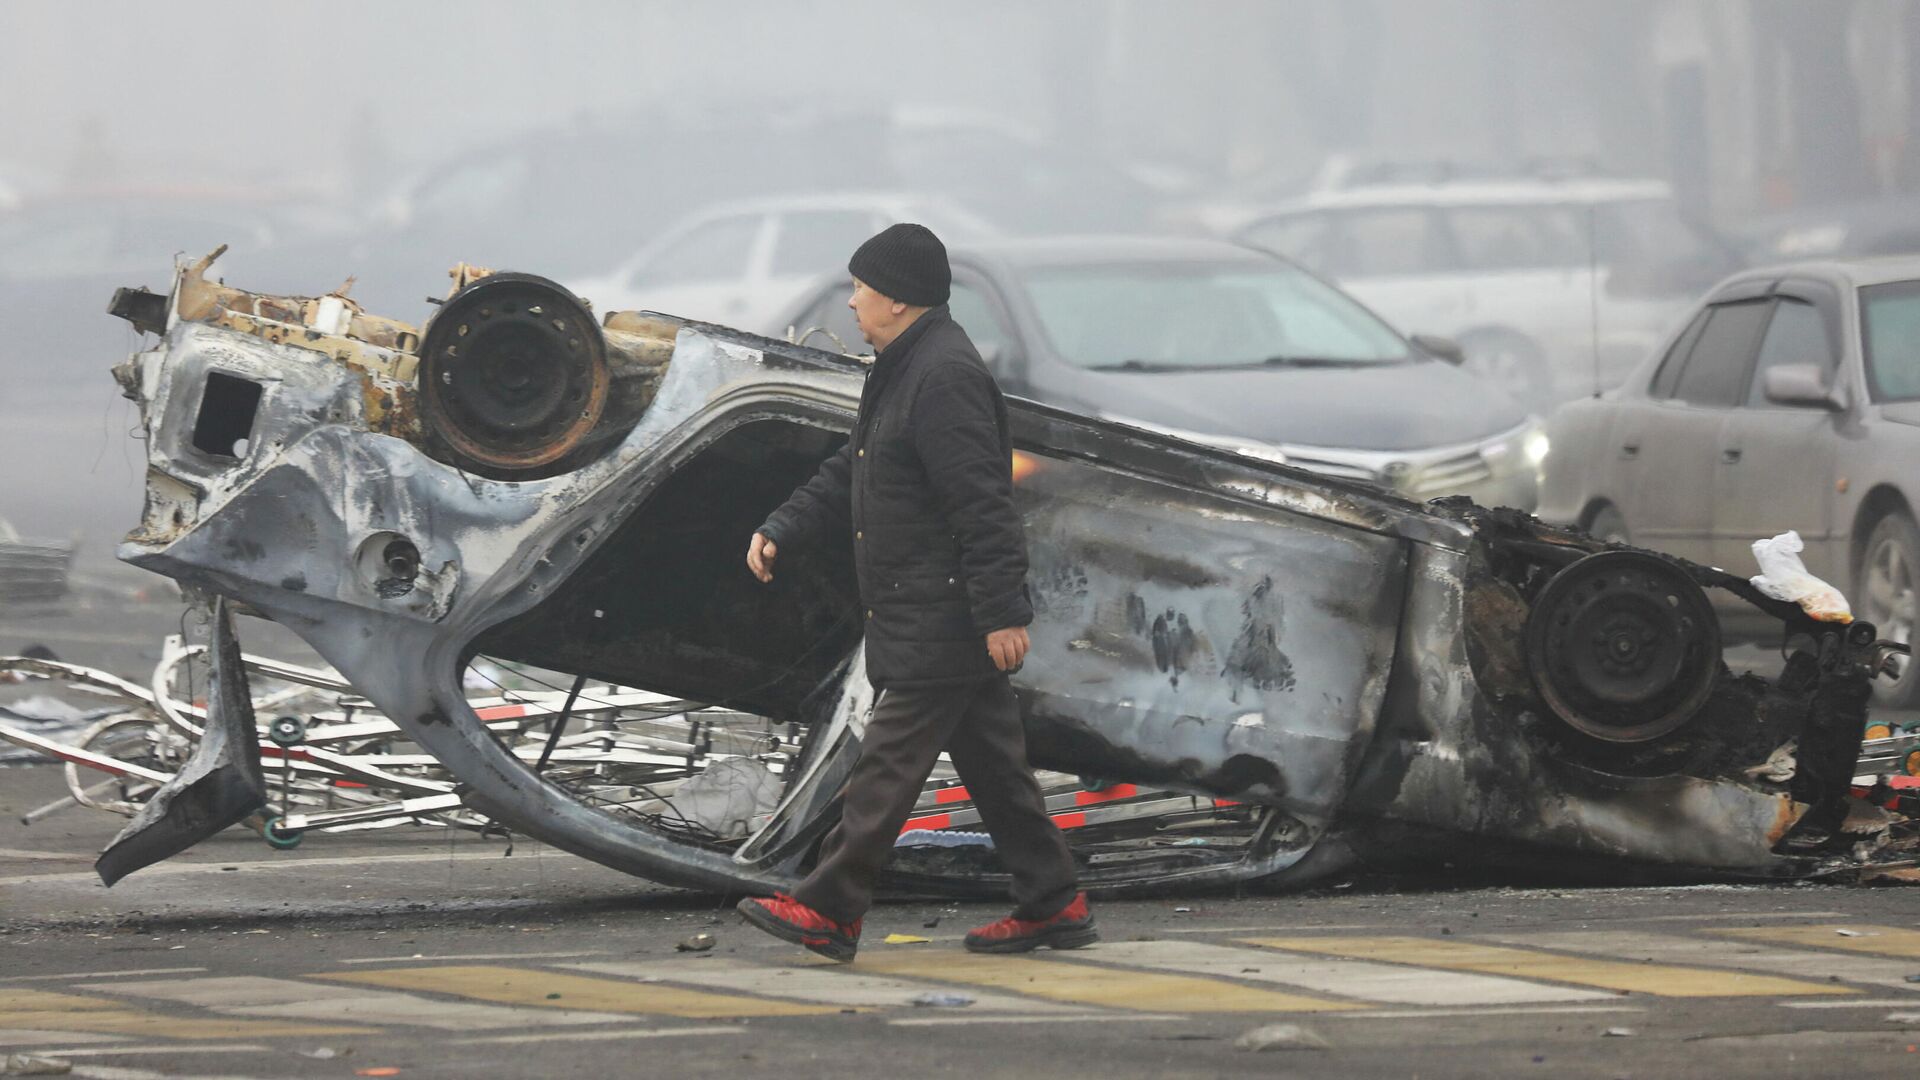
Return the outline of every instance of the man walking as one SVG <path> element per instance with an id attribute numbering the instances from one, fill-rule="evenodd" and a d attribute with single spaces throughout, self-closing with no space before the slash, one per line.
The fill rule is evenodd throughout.
<path id="1" fill-rule="evenodd" d="M 823 841 L 818 864 L 793 895 L 743 900 L 738 909 L 754 926 L 839 961 L 852 960 L 875 882 L 942 749 L 948 752 L 1012 878 L 1013 915 L 969 932 L 965 947 L 982 953 L 1082 947 L 1098 939 L 1066 842 L 1048 816 L 1026 755 L 1018 703 L 1007 678 L 1025 659 L 1032 612 L 1025 589 L 1027 559 L 1022 525 L 1012 504 L 1011 446 L 1004 398 L 970 340 L 947 311 L 951 274 L 945 247 L 924 225 L 897 224 L 866 241 L 849 260 L 855 288 L 848 304 L 875 354 L 850 442 L 763 524 L 750 543 L 747 566 L 763 582 L 770 582 L 778 553 L 806 548 L 851 525 L 869 679 L 880 693 L 844 794 L 841 820 Z"/>

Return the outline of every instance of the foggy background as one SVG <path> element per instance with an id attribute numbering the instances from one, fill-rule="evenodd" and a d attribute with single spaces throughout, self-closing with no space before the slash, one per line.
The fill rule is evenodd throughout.
<path id="1" fill-rule="evenodd" d="M 244 288 L 317 294 L 357 274 L 354 296 L 379 314 L 421 321 L 459 259 L 568 279 L 608 272 L 679 219 L 716 199 L 866 188 L 938 193 L 1005 230 L 1213 232 L 1243 209 L 1299 198 L 1341 163 L 1446 162 L 1466 170 L 1571 170 L 1669 181 L 1675 201 L 1752 262 L 1787 229 L 1819 228 L 1828 207 L 1905 206 L 1920 184 L 1920 5 L 1899 0 L 1297 0 L 1293 2 L 657 3 L 427 3 L 11 2 L 0 7 L 0 379 L 0 515 L 27 536 L 80 537 L 83 563 L 100 563 L 139 516 L 141 456 L 133 412 L 107 376 L 139 337 L 103 311 L 115 284 L 166 286 L 173 254 L 232 243 L 225 279 Z"/>

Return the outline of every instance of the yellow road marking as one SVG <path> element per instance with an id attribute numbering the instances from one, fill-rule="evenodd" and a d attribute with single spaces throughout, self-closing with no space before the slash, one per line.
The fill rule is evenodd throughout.
<path id="1" fill-rule="evenodd" d="M 334 1025 L 322 1025 L 260 1020 L 216 1019 L 165 1015 L 134 1008 L 106 999 L 35 990 L 0 989 L 0 1029 L 32 1029 L 156 1036 L 185 1039 L 225 1039 L 245 1037 L 375 1034 L 379 1029 Z"/>
<path id="2" fill-rule="evenodd" d="M 320 974 L 313 977 L 360 984 L 442 994 L 499 1003 L 633 1014 L 657 1014 L 694 1018 L 806 1015 L 839 1012 L 838 1008 L 682 989 L 658 984 L 492 965 L 438 966 Z"/>
<path id="3" fill-rule="evenodd" d="M 1863 924 L 1855 925 L 1836 925 L 1815 926 L 1715 929 L 1709 932 L 1720 935 L 1752 940 L 1907 958 L 1920 958 L 1920 930 Z M 1851 934 L 1840 934 L 1843 929 Z"/>
<path id="4" fill-rule="evenodd" d="M 1152 1012 L 1324 1012 L 1362 1008 L 1355 1004 L 1243 986 L 1222 980 L 1117 969 L 1052 959 L 949 953 L 900 954 L 861 957 L 857 967 L 864 972 L 990 987 L 1050 1000 Z"/>
<path id="5" fill-rule="evenodd" d="M 1367 959 L 1417 966 L 1542 980 L 1675 997 L 1765 996 L 1774 995 L 1851 994 L 1859 991 L 1834 985 L 1722 970 L 1616 961 L 1555 954 L 1525 949 L 1404 937 L 1296 937 L 1248 939 L 1250 943 L 1282 950 Z"/>

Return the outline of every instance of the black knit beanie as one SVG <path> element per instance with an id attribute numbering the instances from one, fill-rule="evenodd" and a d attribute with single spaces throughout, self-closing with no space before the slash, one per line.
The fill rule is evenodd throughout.
<path id="1" fill-rule="evenodd" d="M 932 231 L 920 224 L 900 223 L 890 226 L 863 243 L 850 258 L 848 268 L 852 275 L 883 295 L 899 302 L 915 306 L 931 307 L 946 303 L 950 296 L 951 272 L 945 247 Z"/>

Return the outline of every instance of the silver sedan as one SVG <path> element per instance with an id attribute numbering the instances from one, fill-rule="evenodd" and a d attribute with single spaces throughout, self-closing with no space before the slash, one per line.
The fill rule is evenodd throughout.
<path id="1" fill-rule="evenodd" d="M 1801 534 L 1808 570 L 1847 591 L 1857 616 L 1875 623 L 1890 640 L 1912 641 L 1920 547 L 1914 509 L 1920 493 L 1920 258 L 1808 263 L 1752 269 L 1719 284 L 1622 387 L 1602 397 L 1569 403 L 1553 416 L 1540 515 L 1545 520 L 1584 527 L 1599 538 L 1629 541 L 1746 576 L 1757 573 L 1751 543 L 1791 529 Z M 1876 680 L 1876 693 L 1886 705 L 1920 704 L 1920 671 L 1903 658 L 1897 680 Z"/>

